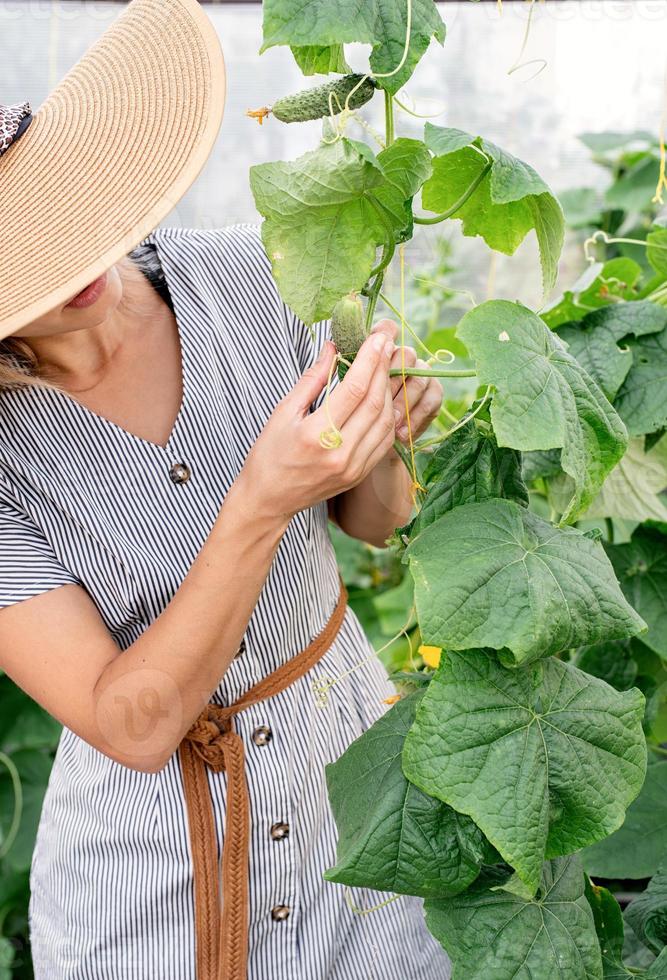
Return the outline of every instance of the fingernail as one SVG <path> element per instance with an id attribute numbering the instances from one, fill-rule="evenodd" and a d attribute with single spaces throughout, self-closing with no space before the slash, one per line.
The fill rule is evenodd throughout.
<path id="1" fill-rule="evenodd" d="M 401 421 L 402 415 L 401 411 L 398 409 L 394 409 L 394 413 L 395 419 L 397 423 Z"/>
<path id="2" fill-rule="evenodd" d="M 383 334 L 379 334 L 374 337 L 372 342 L 374 350 L 381 351 L 384 347 L 386 342 L 386 338 Z"/>

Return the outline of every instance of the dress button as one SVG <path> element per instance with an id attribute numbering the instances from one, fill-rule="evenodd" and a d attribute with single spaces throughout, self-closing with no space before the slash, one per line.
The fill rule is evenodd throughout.
<path id="1" fill-rule="evenodd" d="M 271 911 L 271 916 L 274 921 L 283 921 L 287 919 L 290 914 L 290 910 L 288 906 L 282 905 L 276 905 Z"/>
<path id="2" fill-rule="evenodd" d="M 242 639 L 238 648 L 234 655 L 234 659 L 241 657 L 246 651 L 245 640 Z"/>
<path id="3" fill-rule="evenodd" d="M 279 822 L 272 825 L 270 831 L 271 838 L 275 841 L 283 840 L 288 837 L 290 828 L 288 824 L 283 822 Z"/>
<path id="4" fill-rule="evenodd" d="M 269 727 L 265 726 L 259 726 L 252 732 L 252 738 L 255 744 L 259 746 L 263 746 L 269 743 L 272 738 L 272 733 Z"/>
<path id="5" fill-rule="evenodd" d="M 177 484 L 182 484 L 188 481 L 191 475 L 190 469 L 186 463 L 180 462 L 172 465 L 169 471 L 169 474 L 173 482 Z"/>

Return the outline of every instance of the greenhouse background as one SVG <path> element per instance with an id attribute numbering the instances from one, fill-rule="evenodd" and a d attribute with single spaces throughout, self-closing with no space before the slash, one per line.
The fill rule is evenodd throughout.
<path id="1" fill-rule="evenodd" d="M 462 1 L 440 4 L 449 32 L 443 49 L 433 42 L 404 91 L 405 104 L 439 124 L 479 133 L 532 164 L 557 193 L 574 186 L 604 186 L 605 178 L 577 137 L 581 132 L 649 130 L 658 133 L 665 96 L 664 40 L 667 29 L 667 4 L 659 0 L 539 0 L 534 4 L 505 1 L 500 12 L 496 3 Z M 311 146 L 321 126 L 316 122 L 296 126 L 260 125 L 245 115 L 246 109 L 262 106 L 300 87 L 303 79 L 287 47 L 273 47 L 260 56 L 262 12 L 260 3 L 212 3 L 205 6 L 223 44 L 228 82 L 225 116 L 218 142 L 202 173 L 165 223 L 203 228 L 258 219 L 247 180 L 250 165 L 274 159 L 294 159 Z M 120 3 L 30 0 L 0 2 L 3 100 L 8 103 L 29 99 L 35 107 L 124 6 Z M 455 222 L 443 232 L 457 244 L 457 262 L 466 268 L 461 280 L 485 294 L 490 262 L 495 282 L 503 282 L 499 294 L 536 306 L 540 301 L 537 250 L 531 235 L 514 258 L 492 258 L 479 241 L 464 241 Z M 425 122 L 397 110 L 397 123 L 403 135 L 419 135 Z M 568 248 L 561 263 L 561 279 L 566 282 L 579 267 L 581 254 Z M 428 235 L 418 235 L 412 245 L 417 258 L 429 259 Z M 365 114 L 371 126 L 381 130 L 381 103 L 378 99 Z M 360 66 L 367 50 L 363 46 L 347 45 L 351 67 Z M 623 56 L 622 52 L 641 52 L 641 57 Z M 531 21 L 524 52 L 522 47 L 530 17 Z"/>

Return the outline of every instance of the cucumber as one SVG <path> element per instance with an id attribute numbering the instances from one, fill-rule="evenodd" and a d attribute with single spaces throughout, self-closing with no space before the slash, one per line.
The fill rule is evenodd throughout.
<path id="1" fill-rule="evenodd" d="M 335 304 L 331 317 L 331 335 L 337 351 L 349 361 L 353 360 L 366 337 L 365 326 L 365 311 L 360 297 L 354 292 L 343 297 Z M 342 380 L 349 366 L 339 361 L 338 368 L 338 377 Z"/>
<path id="2" fill-rule="evenodd" d="M 273 105 L 271 111 L 275 118 L 287 123 L 312 120 L 339 113 L 344 106 L 349 93 L 364 76 L 352 73 L 323 84 L 280 99 Z M 356 109 L 368 102 L 374 94 L 377 85 L 368 77 L 352 95 L 349 102 L 349 109 Z"/>

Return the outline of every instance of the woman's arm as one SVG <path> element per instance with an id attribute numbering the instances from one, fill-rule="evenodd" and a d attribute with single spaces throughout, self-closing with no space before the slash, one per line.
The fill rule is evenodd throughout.
<path id="1" fill-rule="evenodd" d="M 326 344 L 319 359 L 278 406 L 246 459 L 241 473 L 226 496 L 211 533 L 171 601 L 156 620 L 125 650 L 120 652 L 87 592 L 79 585 L 67 584 L 6 607 L 0 613 L 0 666 L 46 710 L 104 754 L 131 768 L 152 772 L 163 768 L 219 683 L 239 646 L 286 526 L 295 513 L 360 483 L 387 453 L 394 431 L 388 375 L 390 353 L 387 334 L 368 339 L 344 382 L 332 392 L 331 405 L 344 435 L 344 446 L 332 452 L 321 447 L 318 434 L 328 425 L 324 411 L 309 413 L 310 406 L 325 385 L 334 350 L 331 343 Z"/>
<path id="2" fill-rule="evenodd" d="M 391 448 L 387 454 L 360 484 L 328 501 L 329 518 L 349 535 L 378 547 L 386 547 L 386 541 L 396 528 L 408 522 L 413 508 L 412 477 L 395 450 Z M 405 388 L 401 377 L 391 377 L 390 383 L 395 419 L 396 438 L 404 445 L 409 446 L 409 436 L 406 426 L 406 394 L 408 405 L 411 433 L 413 442 L 426 431 L 439 412 L 443 399 L 442 385 L 437 378 L 407 376 Z M 394 352 L 390 367 L 428 367 L 424 361 L 417 359 L 414 349 L 398 347 Z M 383 320 L 377 326 L 391 331 L 394 337 L 398 327 L 393 321 Z"/>

